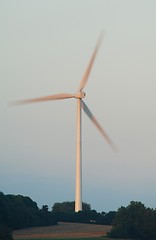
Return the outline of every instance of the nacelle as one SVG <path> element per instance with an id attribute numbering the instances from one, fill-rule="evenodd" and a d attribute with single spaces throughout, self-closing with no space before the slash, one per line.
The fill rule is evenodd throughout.
<path id="1" fill-rule="evenodd" d="M 75 98 L 77 98 L 81 99 L 85 97 L 86 95 L 86 93 L 84 92 L 80 92 L 82 91 L 78 92 L 75 94 Z"/>

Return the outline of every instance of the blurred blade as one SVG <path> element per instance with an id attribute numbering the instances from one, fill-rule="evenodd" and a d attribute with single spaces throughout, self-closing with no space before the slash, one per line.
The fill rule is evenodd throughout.
<path id="1" fill-rule="evenodd" d="M 74 94 L 62 93 L 60 94 L 59 94 L 48 96 L 38 98 L 32 99 L 22 100 L 18 101 L 14 101 L 10 102 L 11 107 L 12 106 L 24 104 L 28 104 L 33 103 L 46 101 L 57 100 L 65 99 L 70 98 L 74 98 L 75 96 Z"/>
<path id="2" fill-rule="evenodd" d="M 94 51 L 89 63 L 85 73 L 80 83 L 79 89 L 77 90 L 81 91 L 82 91 L 82 90 L 85 86 L 87 82 L 88 78 L 92 68 L 94 61 L 98 51 L 103 39 L 104 33 L 105 32 L 102 32 L 99 38 Z"/>
<path id="3" fill-rule="evenodd" d="M 81 104 L 81 105 L 84 111 L 90 119 L 95 125 L 101 133 L 107 142 L 111 147 L 113 150 L 114 151 L 118 151 L 118 149 L 112 141 L 107 134 L 100 125 L 91 112 L 87 106 L 82 99 Z"/>

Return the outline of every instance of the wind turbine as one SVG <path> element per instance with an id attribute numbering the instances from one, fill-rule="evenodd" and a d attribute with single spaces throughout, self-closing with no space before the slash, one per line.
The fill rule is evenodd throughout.
<path id="1" fill-rule="evenodd" d="M 31 99 L 16 101 L 12 102 L 12 105 L 16 105 L 33 103 L 46 101 L 57 100 L 72 98 L 75 98 L 77 101 L 77 121 L 76 152 L 76 175 L 75 196 L 75 211 L 77 212 L 82 210 L 82 149 L 81 144 L 82 146 L 81 135 L 81 128 L 82 124 L 81 117 L 81 109 L 83 109 L 86 114 L 95 125 L 101 133 L 107 142 L 112 148 L 114 150 L 118 149 L 117 148 L 107 134 L 103 129 L 96 119 L 87 106 L 84 102 L 83 99 L 86 95 L 86 94 L 83 90 L 87 83 L 93 64 L 98 51 L 103 39 L 103 34 L 101 34 L 98 40 L 95 48 L 93 53 L 91 57 L 87 68 L 85 72 L 78 88 L 78 90 L 75 94 L 65 93 L 57 94 L 43 97 Z"/>

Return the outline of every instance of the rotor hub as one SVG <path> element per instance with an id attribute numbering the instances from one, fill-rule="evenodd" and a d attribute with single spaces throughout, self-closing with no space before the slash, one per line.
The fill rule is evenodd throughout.
<path id="1" fill-rule="evenodd" d="M 84 98 L 86 95 L 86 93 L 82 91 L 79 91 L 81 92 L 77 92 L 75 95 L 75 98 L 80 99 Z"/>

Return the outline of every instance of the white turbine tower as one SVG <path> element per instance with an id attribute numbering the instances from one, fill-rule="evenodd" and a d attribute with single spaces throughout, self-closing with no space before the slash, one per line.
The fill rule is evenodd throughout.
<path id="1" fill-rule="evenodd" d="M 77 129 L 76 150 L 76 176 L 75 197 L 75 211 L 77 212 L 82 210 L 82 154 L 81 143 L 82 145 L 81 138 L 81 124 L 82 126 L 81 119 L 81 109 L 85 110 L 84 111 L 90 119 L 95 125 L 101 133 L 107 142 L 112 148 L 114 150 L 118 149 L 116 147 L 107 134 L 100 125 L 87 106 L 82 99 L 84 98 L 86 94 L 82 91 L 84 88 L 86 84 L 93 64 L 103 38 L 103 37 L 102 33 L 99 38 L 94 51 L 92 55 L 87 68 L 83 77 L 81 81 L 77 92 L 73 94 L 68 93 L 64 93 L 53 95 L 38 98 L 25 100 L 15 101 L 11 103 L 13 105 L 26 104 L 38 102 L 48 101 L 53 100 L 57 100 L 71 98 L 75 98 L 77 101 Z"/>

